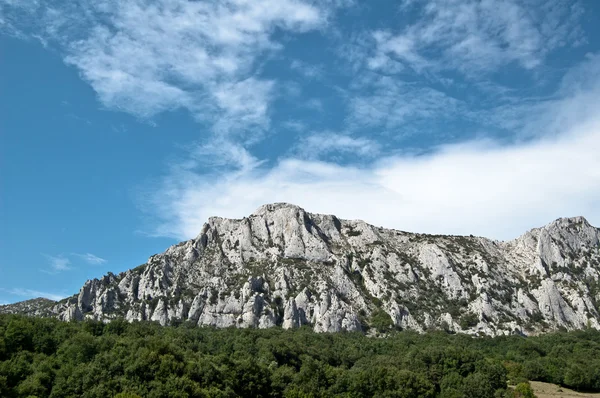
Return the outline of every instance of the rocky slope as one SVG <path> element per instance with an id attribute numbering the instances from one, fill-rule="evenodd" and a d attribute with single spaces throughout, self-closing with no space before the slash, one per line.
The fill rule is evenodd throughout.
<path id="1" fill-rule="evenodd" d="M 25 314 L 43 316 L 52 316 L 52 308 L 57 303 L 54 301 L 49 299 L 43 298 L 36 298 L 32 299 L 23 301 L 12 304 L 4 305 L 0 305 L 0 314 Z"/>
<path id="2" fill-rule="evenodd" d="M 559 219 L 544 227 L 531 230 L 513 241 L 503 242 L 477 237 L 426 235 L 381 228 L 359 221 L 341 220 L 331 215 L 310 214 L 295 205 L 272 204 L 261 207 L 254 214 L 240 220 L 211 217 L 196 238 L 171 247 L 166 252 L 150 257 L 147 263 L 123 273 L 87 281 L 78 294 L 55 304 L 29 313 L 44 315 L 49 312 L 63 320 L 98 319 L 105 320 L 123 316 L 128 320 L 149 320 L 170 324 L 184 321 L 202 325 L 267 328 L 278 325 L 287 328 L 309 325 L 317 332 L 332 332 L 345 330 L 384 331 L 392 327 L 422 331 L 439 328 L 461 332 L 493 335 L 515 333 L 530 334 L 559 329 L 600 328 L 600 231 L 581 217 Z"/>

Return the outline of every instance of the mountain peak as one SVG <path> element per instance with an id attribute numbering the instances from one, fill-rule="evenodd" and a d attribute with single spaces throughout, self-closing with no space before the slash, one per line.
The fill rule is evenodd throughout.
<path id="1" fill-rule="evenodd" d="M 548 225 L 554 225 L 558 227 L 571 227 L 579 225 L 587 227 L 591 227 L 591 225 L 584 216 L 576 216 L 572 217 L 562 217 L 557 219 Z"/>
<path id="2" fill-rule="evenodd" d="M 263 205 L 256 209 L 251 215 L 262 215 L 280 210 L 287 210 L 300 211 L 304 212 L 304 209 L 299 206 L 290 203 L 282 202 L 272 203 Z"/>

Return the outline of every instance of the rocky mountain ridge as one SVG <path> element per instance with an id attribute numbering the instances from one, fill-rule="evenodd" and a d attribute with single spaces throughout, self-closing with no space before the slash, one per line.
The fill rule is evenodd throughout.
<path id="1" fill-rule="evenodd" d="M 600 230 L 590 225 L 583 217 L 561 218 L 543 227 L 534 229 L 511 241 L 501 242 L 479 237 L 417 234 L 376 227 L 358 220 L 343 220 L 331 215 L 311 214 L 294 205 L 280 203 L 262 206 L 249 217 L 239 220 L 211 217 L 196 238 L 171 247 L 164 252 L 150 257 L 147 263 L 118 275 L 110 274 L 86 282 L 78 294 L 56 303 L 47 303 L 23 312 L 35 315 L 51 315 L 63 320 L 97 319 L 106 321 L 119 317 L 129 320 L 152 320 L 164 325 L 182 322 L 220 327 L 274 327 L 292 328 L 308 324 L 317 332 L 357 331 L 384 332 L 393 328 L 421 331 L 439 329 L 475 334 L 499 335 L 513 333 L 532 334 L 560 329 L 600 328 Z M 0 311 L 5 313 L 10 306 L 3 306 Z"/>

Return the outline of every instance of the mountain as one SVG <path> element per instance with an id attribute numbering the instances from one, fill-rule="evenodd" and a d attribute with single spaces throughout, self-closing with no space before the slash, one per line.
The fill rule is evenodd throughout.
<path id="1" fill-rule="evenodd" d="M 361 221 L 342 220 L 332 215 L 311 214 L 294 205 L 279 203 L 262 206 L 246 219 L 210 218 L 196 238 L 171 247 L 161 254 L 151 256 L 147 263 L 118 275 L 110 273 L 99 279 L 88 280 L 77 294 L 64 300 L 21 311 L 33 315 L 51 315 L 63 320 L 97 319 L 106 320 L 122 317 L 128 320 L 153 320 L 165 325 L 185 321 L 200 325 L 267 328 L 279 325 L 286 329 L 308 324 L 317 332 L 354 331 L 385 331 L 393 328 L 417 330 L 442 329 L 465 333 L 495 335 L 515 333 L 532 334 L 561 329 L 600 328 L 600 230 L 590 225 L 583 217 L 561 218 L 541 228 L 533 229 L 513 241 L 502 242 L 480 237 L 418 234 L 377 227 Z M 19 304 L 0 307 L 3 313 Z"/>

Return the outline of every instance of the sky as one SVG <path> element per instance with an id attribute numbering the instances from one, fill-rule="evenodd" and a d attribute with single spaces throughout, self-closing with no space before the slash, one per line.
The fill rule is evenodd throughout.
<path id="1" fill-rule="evenodd" d="M 196 237 L 209 216 L 243 218 L 265 203 L 290 202 L 316 213 L 326 213 L 401 230 L 427 233 L 472 234 L 507 241 L 557 218 L 581 215 L 600 227 L 600 3 L 593 0 L 402 0 L 398 1 L 304 0 L 77 0 L 0 0 L 0 305 L 40 296 L 57 299 L 76 293 L 87 279 L 131 269 L 179 241 Z"/>

